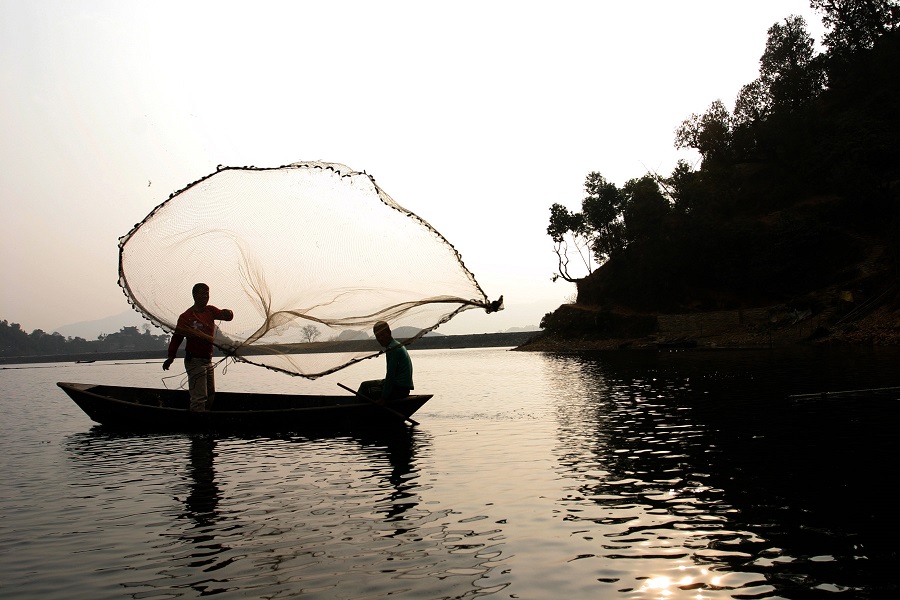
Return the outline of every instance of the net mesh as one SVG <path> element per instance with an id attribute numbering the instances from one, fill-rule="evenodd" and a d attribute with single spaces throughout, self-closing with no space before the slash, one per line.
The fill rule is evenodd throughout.
<path id="1" fill-rule="evenodd" d="M 369 175 L 335 163 L 305 162 L 274 168 L 224 167 L 174 193 L 119 241 L 119 283 L 130 303 L 150 321 L 172 333 L 179 315 L 192 304 L 191 287 L 199 281 L 210 285 L 210 305 L 234 310 L 234 321 L 220 322 L 214 344 L 238 360 L 313 379 L 379 354 L 383 350 L 372 336 L 372 326 L 381 319 L 389 323 L 397 340 L 408 344 L 466 309 L 482 308 L 490 312 L 502 308 L 502 299 L 490 302 L 454 247 L 427 222 L 394 202 Z"/>

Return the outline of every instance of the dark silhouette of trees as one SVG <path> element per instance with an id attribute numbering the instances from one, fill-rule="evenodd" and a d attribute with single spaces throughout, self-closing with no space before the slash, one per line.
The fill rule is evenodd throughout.
<path id="1" fill-rule="evenodd" d="M 550 220 L 547 231 L 555 243 L 555 251 L 559 260 L 559 270 L 553 277 L 572 282 L 577 280 L 569 272 L 570 257 L 568 252 L 570 240 L 587 273 L 593 272 L 593 261 L 601 265 L 619 253 L 628 244 L 624 220 L 624 213 L 628 199 L 625 192 L 596 172 L 590 172 L 584 183 L 585 196 L 582 201 L 582 211 L 573 213 L 560 204 L 552 204 Z"/>
<path id="2" fill-rule="evenodd" d="M 587 194 L 582 202 L 582 210 L 586 226 L 594 233 L 591 249 L 596 260 L 601 264 L 615 256 L 624 248 L 626 241 L 623 219 L 623 213 L 625 205 L 625 197 L 622 191 L 613 183 L 608 181 L 598 172 L 590 172 L 585 180 L 584 189 Z"/>
<path id="3" fill-rule="evenodd" d="M 558 203 L 554 203 L 550 210 L 551 214 L 547 232 L 554 243 L 554 250 L 558 258 L 558 270 L 553 276 L 554 282 L 558 277 L 570 282 L 574 282 L 578 279 L 570 274 L 569 269 L 571 259 L 570 245 L 581 262 L 587 274 L 593 273 L 593 261 L 591 253 L 591 246 L 592 238 L 591 233 L 585 224 L 582 212 L 575 213 Z"/>
<path id="4" fill-rule="evenodd" d="M 730 113 L 722 100 L 715 100 L 703 114 L 691 114 L 675 131 L 675 147 L 697 149 L 706 168 L 721 168 L 727 165 L 750 160 L 771 159 L 778 153 L 771 130 L 782 127 L 786 117 L 794 118 L 796 112 L 810 104 L 823 90 L 825 79 L 825 65 L 822 57 L 815 52 L 814 39 L 807 33 L 805 20 L 799 16 L 791 16 L 769 28 L 766 49 L 760 59 L 759 77 L 742 88 L 735 102 L 734 113 Z"/>
<path id="5" fill-rule="evenodd" d="M 900 137 L 900 9 L 898 0 L 812 0 L 811 5 L 824 16 L 826 53 L 818 53 L 803 18 L 792 15 L 770 26 L 757 77 L 740 90 L 731 113 L 721 99 L 683 121 L 675 130 L 675 147 L 696 150 L 701 158 L 695 165 L 680 160 L 669 176 L 650 174 L 628 181 L 621 189 L 594 171 L 587 176 L 581 212 L 570 212 L 561 204 L 552 205 L 549 230 L 560 259 L 560 278 L 577 283 L 579 302 L 596 305 L 621 302 L 650 310 L 707 307 L 773 301 L 831 284 L 830 278 L 861 260 L 865 239 L 894 248 L 899 256 L 900 205 L 897 190 L 900 177 L 897 142 Z M 589 249 L 597 268 L 587 268 L 587 277 L 573 278 L 563 257 L 567 239 L 580 249 Z"/>
<path id="6" fill-rule="evenodd" d="M 732 117 L 721 100 L 715 100 L 703 114 L 693 114 L 676 129 L 675 136 L 675 146 L 680 149 L 688 148 L 697 150 L 705 164 L 712 163 L 725 163 L 730 159 L 732 146 Z"/>
<path id="7" fill-rule="evenodd" d="M 97 340 L 88 341 L 80 337 L 65 337 L 56 332 L 50 334 L 38 329 L 29 334 L 24 331 L 19 324 L 1 320 L 0 325 L 0 356 L 8 357 L 25 356 L 57 355 L 126 351 L 164 351 L 167 347 L 169 337 L 165 334 L 153 334 L 149 326 L 145 324 L 142 331 L 135 327 L 124 327 L 118 332 L 110 334 L 101 334 Z"/>
<path id="8" fill-rule="evenodd" d="M 831 57 L 842 61 L 861 51 L 871 49 L 879 38 L 896 30 L 900 24 L 900 7 L 895 0 L 810 0 L 810 6 L 822 15 L 823 24 L 830 30 L 824 35 L 823 43 Z"/>
<path id="9" fill-rule="evenodd" d="M 825 83 L 824 64 L 821 56 L 816 53 L 813 39 L 806 30 L 806 22 L 802 17 L 794 15 L 785 19 L 783 23 L 776 23 L 769 29 L 766 47 L 760 61 L 760 74 L 759 79 L 769 105 L 768 109 L 762 113 L 762 118 L 773 112 L 793 112 L 807 105 L 821 93 Z"/>
<path id="10" fill-rule="evenodd" d="M 554 204 L 551 208 L 550 222 L 547 231 L 556 244 L 555 249 L 559 259 L 559 271 L 555 276 L 571 282 L 578 281 L 569 271 L 568 241 L 572 242 L 588 274 L 592 272 L 594 262 L 601 265 L 621 254 L 630 243 L 659 233 L 666 217 L 672 210 L 670 200 L 664 195 L 656 178 L 649 175 L 628 181 L 621 189 L 600 174 L 592 171 L 586 178 L 584 186 L 586 195 L 583 199 L 581 212 L 572 212 L 559 204 Z"/>
<path id="11" fill-rule="evenodd" d="M 624 198 L 622 216 L 625 227 L 626 240 L 629 244 L 641 239 L 648 238 L 660 234 L 666 218 L 672 210 L 670 203 L 661 190 L 657 179 L 650 175 L 646 175 L 638 179 L 629 180 L 622 188 L 622 194 Z"/>

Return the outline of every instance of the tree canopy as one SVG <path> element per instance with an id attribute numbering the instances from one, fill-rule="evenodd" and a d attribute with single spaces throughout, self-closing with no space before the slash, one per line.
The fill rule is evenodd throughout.
<path id="1" fill-rule="evenodd" d="M 169 337 L 165 334 L 153 334 L 148 324 L 141 329 L 133 326 L 124 327 L 118 332 L 100 335 L 96 340 L 86 340 L 80 337 L 65 337 L 56 332 L 50 333 L 37 329 L 30 333 L 25 332 L 18 323 L 11 323 L 6 320 L 0 320 L 0 356 L 6 357 L 74 354 L 125 351 L 158 350 L 164 351 L 167 346 Z"/>
<path id="2" fill-rule="evenodd" d="M 871 49 L 879 38 L 896 30 L 900 24 L 900 7 L 895 0 L 811 0 L 809 5 L 822 15 L 823 22 L 828 30 L 824 36 L 823 42 L 831 56 L 837 58 L 847 58 L 861 51 Z"/>
<path id="3" fill-rule="evenodd" d="M 694 165 L 682 159 L 668 176 L 650 173 L 626 182 L 621 188 L 594 170 L 586 176 L 581 211 L 570 211 L 561 203 L 552 204 L 548 230 L 560 261 L 557 277 L 579 284 L 579 301 L 587 289 L 595 300 L 599 289 L 635 300 L 640 294 L 655 301 L 676 296 L 685 285 L 719 285 L 744 296 L 800 293 L 855 256 L 855 240 L 874 231 L 897 246 L 897 184 L 900 174 L 896 148 L 900 132 L 900 9 L 897 0 L 811 0 L 827 28 L 820 54 L 803 18 L 793 15 L 771 25 L 759 62 L 759 75 L 740 90 L 731 112 L 721 99 L 713 100 L 705 111 L 690 115 L 675 129 L 674 146 L 697 151 L 700 160 Z M 830 203 L 813 203 L 803 212 L 781 213 L 807 198 L 838 199 Z M 577 248 L 580 259 L 570 264 L 569 252 Z"/>

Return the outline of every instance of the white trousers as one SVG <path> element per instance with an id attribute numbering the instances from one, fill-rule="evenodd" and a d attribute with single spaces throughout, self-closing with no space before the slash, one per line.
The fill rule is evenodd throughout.
<path id="1" fill-rule="evenodd" d="M 185 367 L 188 377 L 190 400 L 190 411 L 196 411 L 211 410 L 215 394 L 214 371 L 210 358 L 185 358 Z"/>

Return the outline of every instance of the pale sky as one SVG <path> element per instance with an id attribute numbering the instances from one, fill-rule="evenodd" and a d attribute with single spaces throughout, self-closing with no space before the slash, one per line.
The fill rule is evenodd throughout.
<path id="1" fill-rule="evenodd" d="M 118 239 L 173 192 L 214 171 L 217 165 L 269 167 L 309 160 L 335 161 L 370 174 L 397 202 L 427 220 L 456 247 L 490 299 L 505 295 L 506 311 L 492 315 L 470 310 L 439 329 L 441 333 L 471 333 L 538 324 L 541 316 L 574 296 L 574 284 L 550 281 L 557 263 L 546 227 L 553 202 L 579 210 L 585 176 L 595 170 L 618 185 L 652 170 L 667 176 L 678 158 L 697 159 L 673 148 L 674 130 L 682 121 L 720 98 L 730 110 L 741 86 L 756 78 L 769 27 L 792 14 L 803 15 L 814 38 L 821 40 L 822 24 L 806 0 L 600 1 L 589 2 L 461 1 L 450 3 L 374 1 L 265 1 L 0 0 L 0 83 L 2 87 L 0 169 L 0 319 L 20 324 L 28 332 L 111 316 L 129 308 L 117 282 Z"/>

